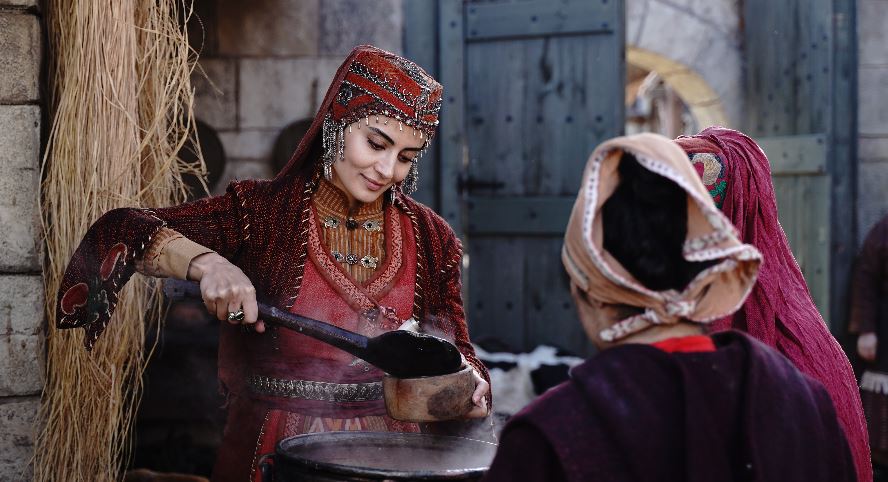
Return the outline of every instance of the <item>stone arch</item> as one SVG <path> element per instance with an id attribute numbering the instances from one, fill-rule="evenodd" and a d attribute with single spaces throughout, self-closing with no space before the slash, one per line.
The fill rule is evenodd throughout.
<path id="1" fill-rule="evenodd" d="M 726 126 L 730 124 L 721 101 L 717 94 L 703 78 L 687 67 L 654 53 L 635 48 L 627 48 L 627 63 L 641 68 L 648 71 L 657 72 L 666 84 L 670 86 L 687 106 L 697 125 L 700 129 L 713 125 L 722 125 Z"/>
<path id="2" fill-rule="evenodd" d="M 741 3 L 736 0 L 627 0 L 627 63 L 658 73 L 676 92 L 688 106 L 700 127 L 716 124 L 728 126 L 739 126 L 743 117 L 743 79 L 740 23 Z"/>

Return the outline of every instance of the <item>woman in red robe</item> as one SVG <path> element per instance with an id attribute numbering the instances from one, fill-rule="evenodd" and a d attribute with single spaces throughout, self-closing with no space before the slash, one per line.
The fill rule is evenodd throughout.
<path id="1" fill-rule="evenodd" d="M 855 377 L 849 361 L 838 342 L 832 335 L 816 307 L 778 219 L 777 207 L 769 162 L 761 148 L 749 137 L 737 131 L 719 127 L 709 127 L 693 137 L 680 137 L 675 141 L 687 153 L 717 205 L 738 230 L 742 242 L 751 244 L 762 252 L 764 260 L 757 283 L 746 302 L 736 313 L 713 324 L 716 331 L 732 328 L 744 331 L 782 353 L 801 371 L 822 383 L 829 393 L 850 446 L 860 482 L 872 481 L 872 470 L 866 425 Z"/>
<path id="2" fill-rule="evenodd" d="M 476 374 L 475 407 L 467 417 L 484 417 L 489 407 L 489 377 L 469 343 L 461 296 L 460 270 L 461 244 L 445 221 L 428 208 L 409 197 L 418 177 L 418 160 L 435 133 L 443 88 L 414 62 L 370 46 L 358 46 L 340 66 L 315 119 L 289 163 L 275 179 L 232 182 L 225 195 L 163 209 L 116 209 L 105 214 L 91 227 L 69 263 L 59 294 L 59 328 L 84 327 L 86 348 L 91 349 L 110 320 L 120 290 L 134 272 L 200 281 L 201 293 L 209 311 L 222 320 L 219 353 L 219 377 L 228 401 L 228 417 L 213 480 L 245 480 L 259 477 L 258 463 L 282 438 L 303 433 L 340 430 L 419 431 L 425 427 L 388 418 L 381 396 L 382 371 L 344 352 L 294 332 L 265 326 L 257 317 L 256 297 L 270 304 L 371 336 L 416 322 L 420 330 L 452 339 Z"/>

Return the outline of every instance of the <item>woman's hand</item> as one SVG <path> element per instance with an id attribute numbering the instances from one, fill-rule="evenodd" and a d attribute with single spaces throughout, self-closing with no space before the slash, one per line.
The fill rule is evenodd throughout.
<path id="1" fill-rule="evenodd" d="M 258 321 L 258 307 L 255 294 L 255 288 L 242 270 L 215 252 L 209 252 L 196 257 L 191 262 L 188 269 L 188 278 L 200 282 L 201 295 L 208 311 L 221 321 L 228 321 L 233 324 L 243 323 L 247 325 L 255 324 L 255 331 L 261 333 L 265 331 L 264 322 Z M 242 321 L 228 319 L 230 314 L 243 309 L 244 317 Z"/>
<path id="2" fill-rule="evenodd" d="M 877 337 L 875 333 L 865 333 L 860 335 L 857 341 L 857 350 L 859 355 L 865 360 L 869 362 L 875 362 L 877 346 Z"/>
<path id="3" fill-rule="evenodd" d="M 467 418 L 483 418 L 489 414 L 489 407 L 487 407 L 486 396 L 489 393 L 490 389 L 489 383 L 481 377 L 477 370 L 473 368 L 472 372 L 476 382 L 476 387 L 474 393 L 473 391 L 472 399 L 474 406 L 464 417 Z"/>

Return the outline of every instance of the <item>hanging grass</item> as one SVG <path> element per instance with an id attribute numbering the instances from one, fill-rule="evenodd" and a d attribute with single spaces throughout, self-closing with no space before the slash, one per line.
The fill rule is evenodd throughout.
<path id="1" fill-rule="evenodd" d="M 196 61 L 183 26 L 191 15 L 190 0 L 118 0 L 102 2 L 82 0 L 47 0 L 45 4 L 48 68 L 47 90 L 50 130 L 44 158 L 41 204 L 46 250 L 44 274 L 47 318 L 45 379 L 33 463 L 34 478 L 39 481 L 119 481 L 131 452 L 131 434 L 142 387 L 142 377 L 151 349 L 145 349 L 146 329 L 160 330 L 161 299 L 156 294 L 156 281 L 136 275 L 123 291 L 111 323 L 90 354 L 82 348 L 83 330 L 56 330 L 56 298 L 64 268 L 91 223 L 108 210 L 119 207 L 165 206 L 183 201 L 186 193 L 181 174 L 188 172 L 204 174 L 203 162 L 188 166 L 176 154 L 195 133 L 190 77 Z"/>

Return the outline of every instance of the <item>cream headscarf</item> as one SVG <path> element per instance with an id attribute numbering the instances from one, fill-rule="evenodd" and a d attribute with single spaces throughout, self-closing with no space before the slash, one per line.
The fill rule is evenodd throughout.
<path id="1" fill-rule="evenodd" d="M 754 247 L 740 242 L 730 221 L 717 209 L 686 154 L 668 138 L 655 134 L 640 134 L 608 140 L 596 148 L 586 165 L 582 183 L 567 228 L 562 255 L 564 265 L 572 281 L 591 298 L 604 303 L 628 305 L 644 309 L 643 313 L 622 320 L 600 332 L 601 340 L 611 342 L 658 324 L 673 324 L 682 319 L 700 323 L 707 323 L 732 313 L 742 306 L 754 283 L 763 257 Z M 600 213 L 605 201 L 612 195 L 620 181 L 617 168 L 624 150 L 634 155 L 641 166 L 674 182 L 688 193 L 688 230 L 683 249 L 683 257 L 689 261 L 721 260 L 698 274 L 683 291 L 672 290 L 654 291 L 643 286 L 609 253 L 603 249 L 603 228 Z"/>

